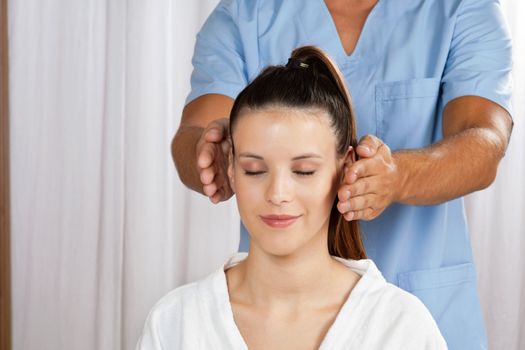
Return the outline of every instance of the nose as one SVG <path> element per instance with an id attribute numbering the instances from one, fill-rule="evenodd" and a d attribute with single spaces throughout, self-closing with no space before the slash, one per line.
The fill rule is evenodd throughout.
<path id="1" fill-rule="evenodd" d="M 293 185 L 291 182 L 290 176 L 284 172 L 275 173 L 269 177 L 269 181 L 266 192 L 266 199 L 270 202 L 275 205 L 281 205 L 291 201 L 293 197 Z"/>

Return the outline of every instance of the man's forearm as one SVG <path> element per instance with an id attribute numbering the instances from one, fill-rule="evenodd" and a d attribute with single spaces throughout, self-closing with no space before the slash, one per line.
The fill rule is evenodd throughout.
<path id="1" fill-rule="evenodd" d="M 492 183 L 495 177 L 498 164 L 505 152 L 506 142 L 493 130 L 485 128 L 471 128 L 446 138 L 435 144 L 421 150 L 402 150 L 393 153 L 401 179 L 400 184 L 395 201 L 406 204 L 417 205 L 431 205 L 441 203 L 487 187 Z"/>
<path id="2" fill-rule="evenodd" d="M 197 166 L 196 145 L 204 129 L 204 128 L 196 126 L 187 126 L 185 127 L 181 127 L 174 138 L 171 146 L 172 154 L 178 174 L 182 182 L 189 188 L 200 193 L 203 193 L 203 187 L 201 183 Z"/>

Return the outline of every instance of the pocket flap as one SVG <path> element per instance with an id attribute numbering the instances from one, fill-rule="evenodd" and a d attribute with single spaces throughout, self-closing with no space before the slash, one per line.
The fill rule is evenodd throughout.
<path id="1" fill-rule="evenodd" d="M 475 281 L 476 279 L 476 273 L 473 263 L 467 263 L 435 269 L 412 271 L 398 274 L 398 283 L 399 287 L 407 291 L 411 292 L 419 290 L 434 288 L 447 286 L 462 283 L 460 282 Z"/>
<path id="2" fill-rule="evenodd" d="M 439 95 L 440 85 L 440 78 L 426 78 L 422 79 L 417 79 L 398 81 L 383 83 L 376 85 L 375 92 L 376 99 L 381 101 L 398 99 L 409 98 L 431 97 Z"/>

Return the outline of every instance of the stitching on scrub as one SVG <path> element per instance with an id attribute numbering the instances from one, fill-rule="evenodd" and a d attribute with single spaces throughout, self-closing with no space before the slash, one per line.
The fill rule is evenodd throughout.
<path id="1" fill-rule="evenodd" d="M 450 286 L 462 283 L 475 281 L 476 277 L 472 270 L 474 265 L 471 263 L 464 263 L 466 264 L 454 265 L 436 269 L 411 271 L 399 274 L 397 278 L 399 286 L 409 291 L 431 289 Z M 417 276 L 426 276 L 423 279 Z"/>
<path id="2" fill-rule="evenodd" d="M 414 79 L 390 82 L 385 82 L 376 84 L 376 99 L 384 101 L 403 99 L 423 98 L 439 96 L 441 89 L 441 79 L 433 77 L 431 78 Z"/>
<path id="3" fill-rule="evenodd" d="M 431 286 L 418 288 L 409 288 L 409 291 L 413 292 L 418 291 L 422 291 L 432 289 L 441 289 L 447 287 L 459 285 L 466 283 L 474 282 L 476 280 L 472 278 L 465 278 L 467 279 L 463 279 L 449 282 L 441 284 L 436 284 Z"/>
<path id="4" fill-rule="evenodd" d="M 383 120 L 382 115 L 382 105 L 381 100 L 380 100 L 376 98 L 375 104 L 376 111 L 375 120 L 375 125 L 376 129 L 375 131 L 375 135 L 381 139 L 383 139 L 383 129 L 381 124 Z M 377 91 L 376 93 L 376 97 L 377 97 Z"/>
<path id="5" fill-rule="evenodd" d="M 380 96 L 379 101 L 392 101 L 396 100 L 413 99 L 419 99 L 431 97 L 434 97 L 439 95 L 439 93 L 434 93 L 436 94 L 431 94 L 420 96 L 405 96 L 395 97 L 397 96 L 391 97 L 381 97 Z"/>

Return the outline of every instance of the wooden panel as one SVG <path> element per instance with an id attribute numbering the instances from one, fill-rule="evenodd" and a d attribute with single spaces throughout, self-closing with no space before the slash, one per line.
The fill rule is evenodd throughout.
<path id="1" fill-rule="evenodd" d="M 0 0 L 0 350 L 7 350 L 11 349 L 11 315 L 10 250 L 10 211 L 9 200 L 10 196 L 9 185 L 9 109 L 8 78 L 8 37 L 7 14 L 7 0 Z"/>

